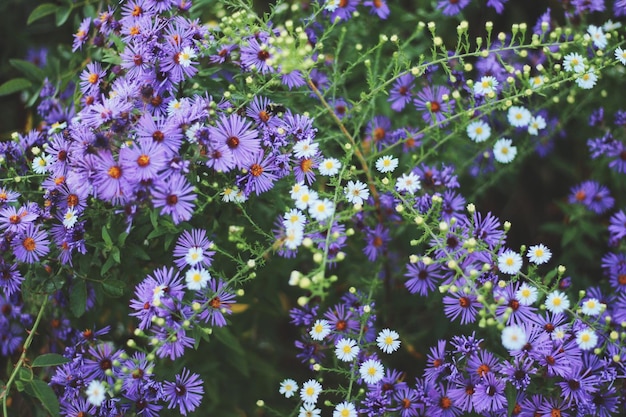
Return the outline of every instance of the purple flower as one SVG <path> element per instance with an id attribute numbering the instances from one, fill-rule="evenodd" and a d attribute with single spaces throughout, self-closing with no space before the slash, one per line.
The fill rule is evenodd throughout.
<path id="1" fill-rule="evenodd" d="M 168 408 L 171 409 L 175 407 L 179 407 L 179 412 L 183 415 L 187 415 L 187 413 L 196 409 L 200 403 L 204 392 L 203 387 L 203 383 L 198 374 L 192 374 L 185 367 L 181 373 L 176 375 L 175 382 L 168 381 L 164 382 L 163 392 L 165 401 L 169 401 Z"/>
<path id="2" fill-rule="evenodd" d="M 476 319 L 479 304 L 476 299 L 476 296 L 471 294 L 464 294 L 454 293 L 443 298 L 443 302 L 445 306 L 444 309 L 446 316 L 453 320 L 454 320 L 461 315 L 461 324 L 473 323 Z"/>
<path id="3" fill-rule="evenodd" d="M 433 417 L 454 417 L 458 416 L 463 412 L 448 394 L 451 385 L 438 384 L 436 388 L 430 389 L 426 394 L 426 401 L 429 406 L 426 415 Z"/>
<path id="4" fill-rule="evenodd" d="M 194 208 L 193 201 L 197 198 L 194 192 L 194 187 L 187 181 L 185 177 L 176 173 L 170 176 L 161 186 L 155 188 L 153 196 L 153 203 L 155 207 L 162 207 L 161 214 L 168 214 L 172 216 L 172 219 L 175 224 L 191 219 Z"/>
<path id="5" fill-rule="evenodd" d="M 217 123 L 215 127 L 210 127 L 210 139 L 212 147 L 223 153 L 231 153 L 234 165 L 229 167 L 229 170 L 235 167 L 242 168 L 247 168 L 247 164 L 251 164 L 260 151 L 260 142 L 257 131 L 252 129 L 252 125 L 240 116 L 236 114 L 232 114 L 228 116 L 222 115 Z"/>
<path id="6" fill-rule="evenodd" d="M 626 255 L 623 253 L 613 254 L 615 253 L 608 253 L 602 257 L 601 263 L 605 276 L 608 276 L 610 286 L 619 292 L 626 293 Z"/>
<path id="7" fill-rule="evenodd" d="M 342 0 L 337 3 L 337 8 L 331 13 L 330 20 L 333 23 L 338 19 L 345 21 L 351 19 L 352 13 L 356 11 L 357 6 L 361 0 Z"/>
<path id="8" fill-rule="evenodd" d="M 374 119 L 369 122 L 366 129 L 367 140 L 373 142 L 375 149 L 379 151 L 392 142 L 391 131 L 391 123 L 390 119 L 384 116 L 375 116 Z"/>
<path id="9" fill-rule="evenodd" d="M 374 229 L 368 227 L 365 229 L 366 237 L 366 245 L 363 250 L 369 261 L 373 262 L 387 250 L 387 244 L 391 239 L 389 230 L 385 228 L 379 222 Z"/>
<path id="10" fill-rule="evenodd" d="M 592 180 L 588 180 L 572 188 L 569 198 L 569 202 L 573 204 L 577 203 L 582 204 L 599 215 L 610 209 L 614 204 L 614 199 L 610 194 L 608 188 Z"/>
<path id="11" fill-rule="evenodd" d="M 442 376 L 448 374 L 451 365 L 446 358 L 447 354 L 446 349 L 446 340 L 439 340 L 436 347 L 431 347 L 430 352 L 427 356 L 427 360 L 426 367 L 424 371 L 424 376 L 427 382 L 434 383 Z"/>
<path id="12" fill-rule="evenodd" d="M 331 331 L 330 339 L 334 342 L 343 337 L 347 337 L 351 335 L 358 334 L 359 328 L 360 327 L 359 322 L 352 309 L 346 308 L 345 304 L 336 304 L 333 308 L 324 313 L 324 318 L 327 319 L 331 327 L 332 333 Z"/>
<path id="13" fill-rule="evenodd" d="M 11 244 L 15 256 L 17 260 L 28 263 L 33 263 L 38 262 L 41 258 L 49 253 L 49 243 L 47 232 L 44 230 L 40 230 L 39 226 L 31 223 L 24 230 L 19 232 L 14 238 Z"/>
<path id="14" fill-rule="evenodd" d="M 194 266 L 200 263 L 206 267 L 210 267 L 212 263 L 212 258 L 216 251 L 209 251 L 209 249 L 213 243 L 206 238 L 206 231 L 202 229 L 192 229 L 191 231 L 185 230 L 179 237 L 173 250 L 174 262 L 179 269 L 183 269 L 187 266 Z"/>
<path id="15" fill-rule="evenodd" d="M 231 306 L 234 302 L 236 297 L 231 288 L 223 281 L 219 279 L 211 279 L 206 289 L 206 294 L 200 299 L 196 301 L 206 308 L 198 315 L 199 319 L 209 322 L 212 326 L 221 327 L 227 325 L 225 314 L 232 314 Z"/>
<path id="16" fill-rule="evenodd" d="M 0 259 L 0 288 L 8 298 L 9 297 L 20 290 L 21 283 L 24 279 L 17 267 L 17 263 L 7 263 Z"/>
<path id="17" fill-rule="evenodd" d="M 477 412 L 490 411 L 497 411 L 506 408 L 507 402 L 504 393 L 505 383 L 493 374 L 489 373 L 484 376 L 480 383 L 476 384 L 476 390 L 473 399 L 473 404 Z"/>
<path id="18" fill-rule="evenodd" d="M 370 8 L 370 14 L 376 14 L 379 18 L 384 20 L 389 16 L 390 12 L 385 0 L 368 0 L 363 3 L 363 5 Z"/>
<path id="19" fill-rule="evenodd" d="M 129 146 L 122 148 L 119 153 L 120 168 L 131 178 L 142 181 L 149 180 L 153 180 L 157 178 L 160 171 L 166 167 L 167 161 L 166 148 L 158 143 L 151 140 L 143 140 Z"/>
<path id="20" fill-rule="evenodd" d="M 436 289 L 442 277 L 439 267 L 437 263 L 431 263 L 427 265 L 420 261 L 416 263 L 409 263 L 407 266 L 407 273 L 404 275 L 410 279 L 405 282 L 405 286 L 411 294 L 419 293 L 420 296 L 425 296 Z"/>
<path id="21" fill-rule="evenodd" d="M 427 122 L 434 124 L 441 123 L 443 126 L 448 114 L 453 112 L 455 107 L 455 101 L 449 98 L 445 101 L 443 97 L 445 95 L 449 95 L 449 90 L 443 86 L 427 86 L 419 92 L 413 102 L 416 109 L 422 112 L 422 118 Z"/>
<path id="22" fill-rule="evenodd" d="M 80 76 L 80 80 L 81 92 L 85 95 L 100 96 L 100 85 L 102 81 L 106 76 L 106 71 L 104 70 L 99 62 L 90 62 Z"/>
<path id="23" fill-rule="evenodd" d="M 36 212 L 31 211 L 25 206 L 21 206 L 18 210 L 13 206 L 5 206 L 0 212 L 0 230 L 5 230 L 5 232 L 14 233 L 25 230 L 27 226 L 33 223 L 39 216 Z"/>
<path id="24" fill-rule="evenodd" d="M 531 382 L 531 375 L 536 374 L 537 370 L 534 366 L 534 361 L 528 357 L 519 357 L 514 359 L 514 363 L 504 362 L 500 372 L 518 391 L 525 391 Z"/>
<path id="25" fill-rule="evenodd" d="M 95 172 L 93 178 L 94 194 L 101 199 L 109 201 L 116 205 L 126 201 L 131 192 L 130 185 L 122 168 L 114 159 L 110 151 L 102 151 L 93 159 Z"/>
<path id="26" fill-rule="evenodd" d="M 263 74 L 270 72 L 275 72 L 275 70 L 267 64 L 267 60 L 271 58 L 268 46 L 260 43 L 256 38 L 253 37 L 248 39 L 248 44 L 241 48 L 241 66 L 246 70 L 251 70 L 253 69 Z"/>
<path id="27" fill-rule="evenodd" d="M 507 2 L 509 0 L 488 0 L 487 2 L 487 6 L 493 8 L 498 14 L 502 14 L 504 10 L 504 6 Z"/>
<path id="28" fill-rule="evenodd" d="M 403 110 L 404 107 L 411 101 L 412 91 L 414 84 L 414 78 L 412 74 L 408 73 L 401 76 L 395 81 L 393 86 L 389 93 L 389 97 L 387 101 L 391 102 L 391 109 L 398 112 Z"/>
<path id="29" fill-rule="evenodd" d="M 73 35 L 74 39 L 72 48 L 72 52 L 74 52 L 82 47 L 88 38 L 88 34 L 91 23 L 91 18 L 87 17 L 81 23 L 76 33 Z"/>
<path id="30" fill-rule="evenodd" d="M 457 14 L 467 6 L 470 2 L 470 0 L 440 0 L 437 4 L 437 9 L 442 10 L 442 14 L 448 16 L 452 16 Z"/>
<path id="31" fill-rule="evenodd" d="M 405 386 L 399 389 L 394 393 L 393 397 L 397 402 L 401 417 L 416 417 L 419 415 L 423 415 L 424 405 L 416 390 Z"/>
<path id="32" fill-rule="evenodd" d="M 259 195 L 270 190 L 278 177 L 275 173 L 277 171 L 277 167 L 275 164 L 275 158 L 272 156 L 265 157 L 263 152 L 260 152 L 247 163 L 247 173 L 239 179 L 238 183 L 241 187 L 245 196 L 249 196 L 253 191 L 257 195 Z"/>

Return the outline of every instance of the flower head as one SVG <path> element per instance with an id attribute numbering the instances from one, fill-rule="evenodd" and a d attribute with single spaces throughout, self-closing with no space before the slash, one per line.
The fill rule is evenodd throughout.
<path id="1" fill-rule="evenodd" d="M 527 256 L 531 262 L 537 265 L 543 264 L 549 261 L 552 255 L 551 251 L 543 244 L 540 244 L 531 246 L 528 250 Z"/>
<path id="2" fill-rule="evenodd" d="M 399 337 L 398 333 L 392 330 L 388 329 L 383 329 L 378 335 L 376 341 L 379 348 L 384 352 L 389 354 L 395 351 L 399 348 L 400 344 Z"/>
<path id="3" fill-rule="evenodd" d="M 298 384 L 292 379 L 284 379 L 280 384 L 279 392 L 285 396 L 287 398 L 291 398 L 295 393 L 298 389 Z"/>
<path id="4" fill-rule="evenodd" d="M 384 376 L 384 369 L 382 365 L 379 360 L 373 359 L 368 359 L 360 365 L 359 370 L 362 379 L 368 384 L 375 384 L 381 380 Z"/>
<path id="5" fill-rule="evenodd" d="M 522 264 L 522 259 L 520 255 L 514 251 L 510 250 L 505 250 L 498 258 L 498 267 L 501 272 L 511 275 L 515 275 L 520 271 Z"/>

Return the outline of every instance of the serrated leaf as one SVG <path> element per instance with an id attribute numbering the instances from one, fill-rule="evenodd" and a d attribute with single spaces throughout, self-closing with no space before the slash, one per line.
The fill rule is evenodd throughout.
<path id="1" fill-rule="evenodd" d="M 40 68 L 36 65 L 31 62 L 25 60 L 17 59 L 10 59 L 9 61 L 12 66 L 20 71 L 27 77 L 33 80 L 38 81 L 43 81 L 45 78 L 45 72 Z"/>
<path id="2" fill-rule="evenodd" d="M 45 3 L 40 5 L 33 10 L 29 16 L 27 20 L 27 25 L 29 25 L 43 17 L 55 13 L 59 7 L 57 5 L 50 3 Z"/>
<path id="3" fill-rule="evenodd" d="M 127 285 L 122 281 L 114 279 L 108 279 L 102 283 L 103 288 L 106 294 L 113 297 L 120 297 L 124 294 L 124 290 Z"/>
<path id="4" fill-rule="evenodd" d="M 46 353 L 48 354 L 43 354 L 34 359 L 31 366 L 34 367 L 40 367 L 55 366 L 65 364 L 71 360 L 59 354 L 53 353 Z"/>
<path id="5" fill-rule="evenodd" d="M 70 303 L 70 308 L 75 317 L 81 317 L 84 313 L 86 309 L 87 297 L 87 292 L 85 280 L 79 279 L 74 281 L 72 285 L 69 299 Z"/>
<path id="6" fill-rule="evenodd" d="M 65 6 L 58 9 L 57 10 L 55 16 L 56 26 L 58 27 L 62 25 L 66 22 L 70 15 L 72 10 L 72 8 L 67 6 Z"/>
<path id="7" fill-rule="evenodd" d="M 0 96 L 3 96 L 15 93 L 26 89 L 32 86 L 32 83 L 28 79 L 24 78 L 14 78 L 0 85 Z"/>
<path id="8" fill-rule="evenodd" d="M 33 380 L 32 385 L 36 397 L 40 400 L 45 409 L 54 417 L 60 417 L 60 410 L 58 398 L 53 390 L 48 384 L 43 381 L 39 380 Z"/>

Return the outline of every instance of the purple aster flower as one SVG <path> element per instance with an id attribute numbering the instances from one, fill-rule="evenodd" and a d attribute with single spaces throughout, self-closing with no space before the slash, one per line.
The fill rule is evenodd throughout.
<path id="1" fill-rule="evenodd" d="M 363 250 L 369 261 L 371 262 L 375 261 L 378 257 L 383 255 L 387 248 L 387 244 L 391 239 L 388 229 L 384 228 L 382 224 L 378 223 L 374 229 L 367 227 L 365 228 L 366 240 L 366 245 Z"/>
<path id="2" fill-rule="evenodd" d="M 184 293 L 184 286 L 181 278 L 177 272 L 172 268 L 163 267 L 154 271 L 135 287 L 135 297 L 130 302 L 130 307 L 133 311 L 130 315 L 136 317 L 140 320 L 138 327 L 143 330 L 152 325 L 152 318 L 161 313 L 164 308 L 166 312 L 173 304 L 172 300 L 182 300 Z M 154 307 L 158 303 L 161 307 Z"/>
<path id="3" fill-rule="evenodd" d="M 261 43 L 255 38 L 253 37 L 248 39 L 248 44 L 242 47 L 240 51 L 241 55 L 241 65 L 243 69 L 249 71 L 253 69 L 263 74 L 275 72 L 275 69 L 269 66 L 267 62 L 271 57 L 268 45 Z"/>
<path id="4" fill-rule="evenodd" d="M 176 245 L 173 251 L 174 261 L 177 267 L 181 270 L 187 266 L 194 266 L 200 263 L 206 267 L 210 267 L 212 263 L 212 259 L 215 252 L 208 249 L 212 246 L 212 242 L 206 238 L 206 231 L 202 229 L 192 229 L 191 231 L 186 230 L 181 234 L 177 240 Z"/>
<path id="5" fill-rule="evenodd" d="M 613 7 L 613 10 L 616 17 L 625 16 L 626 16 L 626 0 L 615 0 Z"/>
<path id="6" fill-rule="evenodd" d="M 532 359 L 528 357 L 519 357 L 514 359 L 513 364 L 506 361 L 502 364 L 500 372 L 513 387 L 520 391 L 525 391 L 531 382 L 531 375 L 536 374 L 537 370 Z"/>
<path id="7" fill-rule="evenodd" d="M 314 68 L 311 71 L 309 75 L 311 83 L 321 92 L 327 89 L 330 83 L 328 76 L 325 73 Z M 312 94 L 313 97 L 318 97 L 314 94 Z"/>
<path id="8" fill-rule="evenodd" d="M 72 48 L 72 52 L 74 52 L 82 47 L 88 38 L 89 30 L 91 23 L 91 18 L 87 17 L 81 23 L 76 33 L 73 35 L 74 39 Z"/>
<path id="9" fill-rule="evenodd" d="M 344 304 L 337 304 L 332 308 L 325 312 L 324 317 L 328 321 L 332 331 L 330 337 L 331 342 L 335 342 L 343 337 L 348 337 L 352 335 L 358 334 L 360 326 L 358 319 L 352 309 L 348 309 Z"/>
<path id="10" fill-rule="evenodd" d="M 461 12 L 470 2 L 470 0 L 439 0 L 437 4 L 437 9 L 442 10 L 442 14 L 448 16 L 452 16 L 457 14 Z"/>
<path id="11" fill-rule="evenodd" d="M 265 157 L 264 153 L 261 151 L 246 164 L 247 173 L 238 179 L 238 184 L 243 190 L 244 195 L 249 196 L 253 191 L 257 195 L 259 195 L 270 190 L 278 177 L 275 173 L 277 171 L 277 167 L 275 164 L 275 159 L 272 155 Z"/>
<path id="12" fill-rule="evenodd" d="M 488 0 L 487 2 L 487 6 L 493 8 L 498 14 L 502 14 L 504 10 L 505 4 L 506 4 L 508 0 Z"/>
<path id="13" fill-rule="evenodd" d="M 458 377 L 453 381 L 454 385 L 451 385 L 448 391 L 450 399 L 464 412 L 468 412 L 470 413 L 474 411 L 474 407 L 473 402 L 476 391 L 476 384 L 477 378 L 463 377 Z"/>
<path id="14" fill-rule="evenodd" d="M 251 103 L 246 109 L 246 115 L 254 120 L 256 124 L 265 127 L 275 127 L 280 125 L 280 121 L 276 116 L 271 109 L 271 105 L 273 104 L 268 98 L 260 96 L 255 96 Z"/>
<path id="15" fill-rule="evenodd" d="M 404 107 L 411 101 L 412 91 L 414 84 L 414 80 L 413 74 L 407 73 L 397 78 L 389 94 L 388 102 L 391 102 L 391 109 L 398 112 L 403 110 Z"/>
<path id="16" fill-rule="evenodd" d="M 10 233 L 16 233 L 24 230 L 36 220 L 39 216 L 36 212 L 30 211 L 27 206 L 21 206 L 18 210 L 13 206 L 7 206 L 0 210 L 0 230 Z"/>
<path id="17" fill-rule="evenodd" d="M 610 223 L 608 227 L 609 235 L 609 241 L 611 245 L 616 246 L 620 240 L 622 240 L 626 235 L 626 215 L 624 210 L 620 210 L 611 216 Z"/>
<path id="18" fill-rule="evenodd" d="M 430 389 L 426 394 L 425 399 L 428 405 L 428 407 L 426 415 L 434 417 L 455 417 L 460 415 L 463 411 L 453 400 L 449 395 L 448 392 L 451 386 L 448 384 L 438 384 L 437 386 Z"/>
<path id="19" fill-rule="evenodd" d="M 296 182 L 304 182 L 308 185 L 311 185 L 315 180 L 315 173 L 314 169 L 318 169 L 321 157 L 317 154 L 311 157 L 305 157 L 296 159 L 294 165 L 293 170 Z"/>
<path id="20" fill-rule="evenodd" d="M 605 155 L 611 159 L 609 162 L 608 166 L 613 169 L 613 170 L 623 174 L 626 173 L 626 149 L 623 143 L 619 141 L 613 141 L 612 145 L 606 151 Z"/>
<path id="21" fill-rule="evenodd" d="M 31 223 L 23 230 L 16 234 L 11 243 L 14 254 L 17 260 L 28 263 L 33 263 L 38 262 L 41 258 L 49 253 L 49 244 L 50 244 L 46 230 L 40 230 L 39 226 Z"/>
<path id="22" fill-rule="evenodd" d="M 186 349 L 194 345 L 194 338 L 186 334 L 187 329 L 183 328 L 178 321 L 191 319 L 192 311 L 189 306 L 175 306 L 175 310 L 169 310 L 167 314 L 172 313 L 167 317 L 165 327 L 154 327 L 154 336 L 151 342 L 152 345 L 158 346 L 156 350 L 156 355 L 160 358 L 167 358 L 174 360 L 183 356 Z"/>
<path id="23" fill-rule="evenodd" d="M 493 374 L 490 373 L 485 375 L 482 379 L 476 386 L 475 394 L 473 397 L 473 404 L 477 412 L 490 411 L 497 411 L 507 407 L 507 401 L 504 392 L 505 382 Z"/>
<path id="24" fill-rule="evenodd" d="M 619 292 L 626 293 L 626 254 L 622 253 L 608 253 L 602 257 L 601 264 L 605 276 L 608 276 L 610 286 Z"/>
<path id="25" fill-rule="evenodd" d="M 565 401 L 561 398 L 553 398 L 549 397 L 544 399 L 540 404 L 538 408 L 539 415 L 544 416 L 551 416 L 570 417 L 569 408 L 565 403 Z"/>
<path id="26" fill-rule="evenodd" d="M 175 224 L 191 219 L 195 207 L 193 202 L 196 198 L 194 191 L 194 187 L 188 182 L 184 176 L 174 173 L 164 182 L 160 186 L 155 188 L 153 195 L 153 203 L 155 207 L 162 207 L 161 214 L 168 214 L 172 216 L 172 219 Z"/>
<path id="27" fill-rule="evenodd" d="M 422 118 L 427 122 L 434 124 L 439 123 L 444 125 L 447 115 L 454 111 L 455 103 L 453 99 L 444 100 L 443 98 L 444 94 L 449 96 L 450 91 L 445 86 L 427 86 L 419 92 L 413 102 L 416 109 L 422 112 Z"/>
<path id="28" fill-rule="evenodd" d="M 121 67 L 127 71 L 126 76 L 132 79 L 141 77 L 152 68 L 152 63 L 154 60 L 151 50 L 148 44 L 140 42 L 131 42 L 126 45 L 124 51 L 120 54 L 121 62 Z"/>
<path id="29" fill-rule="evenodd" d="M 501 365 L 496 357 L 491 352 L 484 350 L 480 350 L 469 357 L 466 367 L 468 373 L 480 379 L 485 378 L 489 374 L 493 374 L 499 372 Z"/>
<path id="30" fill-rule="evenodd" d="M 379 18 L 384 20 L 389 16 L 390 12 L 385 0 L 368 0 L 363 3 L 363 5 L 370 8 L 370 14 L 376 14 Z"/>
<path id="31" fill-rule="evenodd" d="M 561 394 L 569 408 L 574 404 L 584 404 L 592 400 L 592 396 L 598 389 L 599 380 L 589 367 L 585 366 L 580 362 L 575 361 L 573 365 L 563 377 L 564 381 L 561 381 L 556 384 L 561 387 Z"/>
<path id="32" fill-rule="evenodd" d="M 300 87 L 306 84 L 305 78 L 299 70 L 295 70 L 285 74 L 281 74 L 281 83 L 287 86 L 291 91 L 291 89 Z"/>
<path id="33" fill-rule="evenodd" d="M 305 306 L 301 307 L 292 308 L 289 313 L 291 318 L 290 322 L 296 326 L 308 328 L 313 325 L 316 319 L 319 305 L 312 305 L 306 304 Z"/>
<path id="34" fill-rule="evenodd" d="M 427 356 L 426 361 L 426 366 L 424 372 L 424 377 L 428 383 L 435 383 L 440 377 L 448 375 L 451 364 L 447 361 L 446 340 L 439 340 L 436 347 L 430 347 L 430 352 Z"/>
<path id="35" fill-rule="evenodd" d="M 418 395 L 417 390 L 405 386 L 399 389 L 394 393 L 393 397 L 397 402 L 401 417 L 416 417 L 423 414 L 424 408 L 424 403 Z"/>
<path id="36" fill-rule="evenodd" d="M 608 188 L 592 180 L 588 180 L 572 188 L 569 198 L 569 202 L 573 204 L 576 203 L 582 204 L 591 210 L 598 214 L 602 214 L 613 206 L 614 202 L 614 198 L 610 194 Z"/>
<path id="37" fill-rule="evenodd" d="M 100 86 L 102 81 L 106 76 L 106 71 L 104 70 L 99 62 L 90 62 L 80 76 L 80 80 L 81 92 L 85 95 L 100 96 Z"/>
<path id="38" fill-rule="evenodd" d="M 232 154 L 235 166 L 239 168 L 247 168 L 247 165 L 253 163 L 260 151 L 260 141 L 258 137 L 258 132 L 252 128 L 252 124 L 235 113 L 228 116 L 221 116 L 215 127 L 210 127 L 210 136 L 213 147 L 223 152 L 229 152 Z"/>
<path id="39" fill-rule="evenodd" d="M 461 315 L 461 324 L 473 323 L 476 319 L 478 311 L 479 303 L 478 303 L 475 295 L 469 294 L 464 294 L 454 293 L 443 298 L 443 302 L 445 306 L 444 309 L 446 316 L 453 320 L 454 320 Z"/>
<path id="40" fill-rule="evenodd" d="M 535 316 L 536 308 L 532 306 L 520 304 L 520 300 L 517 299 L 515 295 L 520 285 L 519 281 L 515 283 L 510 283 L 503 289 L 498 288 L 494 289 L 494 300 L 497 304 L 496 315 L 500 317 L 506 313 L 510 314 L 505 324 L 509 325 L 514 324 L 521 325 L 529 321 Z"/>
<path id="41" fill-rule="evenodd" d="M 121 149 L 119 153 L 119 160 L 122 171 L 131 178 L 143 181 L 156 179 L 160 171 L 165 168 L 168 161 L 165 146 L 151 140 L 143 140 Z"/>
<path id="42" fill-rule="evenodd" d="M 169 401 L 168 408 L 171 409 L 177 407 L 182 415 L 187 415 L 188 412 L 193 411 L 199 406 L 204 392 L 203 387 L 203 383 L 198 374 L 192 373 L 184 367 L 181 373 L 176 375 L 175 382 L 168 381 L 164 382 L 163 392 L 165 401 Z"/>
<path id="43" fill-rule="evenodd" d="M 442 278 L 439 264 L 436 263 L 424 264 L 421 260 L 416 263 L 411 263 L 407 264 L 407 272 L 404 276 L 410 278 L 405 282 L 405 286 L 411 294 L 419 293 L 420 296 L 425 296 L 436 289 Z"/>
<path id="44" fill-rule="evenodd" d="M 334 110 L 335 115 L 336 114 L 339 119 L 343 119 L 351 108 L 351 106 L 347 101 L 342 98 L 336 98 L 338 99 L 328 101 L 330 105 Z"/>
<path id="45" fill-rule="evenodd" d="M 113 345 L 109 343 L 102 343 L 96 346 L 90 346 L 88 350 L 88 355 L 85 356 L 83 364 L 83 371 L 88 379 L 106 380 L 108 384 L 114 384 L 114 379 L 112 375 L 107 374 L 107 372 L 114 372 L 115 363 L 121 358 L 122 352 L 114 349 Z"/>
<path id="46" fill-rule="evenodd" d="M 373 120 L 369 122 L 366 129 L 367 139 L 372 143 L 374 148 L 379 151 L 392 142 L 391 131 L 391 123 L 390 119 L 384 116 L 375 116 Z"/>
<path id="47" fill-rule="evenodd" d="M 4 292 L 5 296 L 9 297 L 20 290 L 21 283 L 24 279 L 17 267 L 17 263 L 7 263 L 0 259 L 0 288 Z"/>
<path id="48" fill-rule="evenodd" d="M 93 159 L 95 172 L 93 178 L 94 194 L 99 198 L 117 204 L 125 202 L 131 192 L 130 185 L 122 168 L 114 158 L 110 151 L 102 151 Z"/>
<path id="49" fill-rule="evenodd" d="M 584 12 L 601 12 L 605 10 L 604 0 L 572 0 L 571 4 L 575 7 L 575 14 L 581 14 Z"/>
<path id="50" fill-rule="evenodd" d="M 205 290 L 206 294 L 200 299 L 195 301 L 206 307 L 199 315 L 199 319 L 209 322 L 212 326 L 221 327 L 227 325 L 225 314 L 232 314 L 231 306 L 234 302 L 236 297 L 232 289 L 225 282 L 220 279 L 210 279 L 208 285 Z"/>
<path id="51" fill-rule="evenodd" d="M 0 187 L 0 208 L 4 206 L 7 202 L 8 203 L 16 202 L 19 197 L 21 194 L 3 187 Z"/>
<path id="52" fill-rule="evenodd" d="M 337 3 L 337 9 L 333 10 L 330 16 L 330 22 L 335 23 L 337 19 L 345 21 L 349 20 L 351 17 L 353 12 L 355 12 L 360 1 L 361 0 L 342 0 Z"/>
<path id="53" fill-rule="evenodd" d="M 79 416 L 96 415 L 96 407 L 89 402 L 87 398 L 80 397 L 76 397 L 69 401 L 60 401 L 60 407 L 61 415 L 70 416 Z"/>
<path id="54" fill-rule="evenodd" d="M 172 45 L 168 43 L 168 47 L 164 48 L 162 53 L 166 56 L 161 61 L 161 71 L 167 72 L 169 75 L 169 80 L 174 84 L 180 83 L 186 79 L 193 77 L 198 71 L 197 67 L 198 61 L 196 60 L 198 52 L 193 46 L 176 45 Z"/>

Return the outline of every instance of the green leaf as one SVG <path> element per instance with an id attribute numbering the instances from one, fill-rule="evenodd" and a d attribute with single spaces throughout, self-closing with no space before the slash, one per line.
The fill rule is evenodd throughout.
<path id="1" fill-rule="evenodd" d="M 103 288 L 106 294 L 113 297 L 121 297 L 124 293 L 126 285 L 123 281 L 114 279 L 108 279 L 102 283 Z"/>
<path id="2" fill-rule="evenodd" d="M 15 93 L 26 89 L 31 87 L 32 83 L 28 79 L 22 78 L 14 78 L 0 85 L 0 96 L 3 96 Z"/>
<path id="3" fill-rule="evenodd" d="M 72 10 L 72 8 L 67 6 L 65 6 L 58 9 L 57 9 L 55 17 L 56 25 L 57 27 L 61 26 L 66 22 L 70 15 Z"/>
<path id="4" fill-rule="evenodd" d="M 81 317 L 84 313 L 86 309 L 87 295 L 87 291 L 85 281 L 81 279 L 78 279 L 73 282 L 71 289 L 69 300 L 70 302 L 70 308 L 75 317 Z"/>
<path id="5" fill-rule="evenodd" d="M 513 411 L 516 405 L 517 401 L 517 390 L 511 385 L 507 385 L 505 391 L 505 393 L 507 400 L 508 405 L 507 416 L 511 416 L 513 415 Z"/>
<path id="6" fill-rule="evenodd" d="M 33 10 L 29 16 L 27 20 L 27 25 L 29 25 L 43 17 L 55 13 L 59 7 L 57 5 L 50 3 L 45 3 L 40 5 Z"/>
<path id="7" fill-rule="evenodd" d="M 102 229 L 102 238 L 106 244 L 107 247 L 111 247 L 112 245 L 112 240 L 110 235 L 106 226 L 103 226 Z"/>
<path id="8" fill-rule="evenodd" d="M 43 81 L 45 78 L 45 72 L 40 68 L 36 65 L 28 61 L 19 59 L 10 59 L 9 61 L 12 66 L 20 71 L 27 77 L 35 81 Z"/>
<path id="9" fill-rule="evenodd" d="M 43 381 L 39 380 L 32 381 L 32 386 L 34 390 L 36 396 L 41 402 L 44 407 L 52 416 L 56 417 L 60 416 L 60 411 L 59 402 L 57 397 L 53 390 L 48 384 Z"/>
<path id="10" fill-rule="evenodd" d="M 61 365 L 69 362 L 71 360 L 59 354 L 53 353 L 46 353 L 48 354 L 43 354 L 34 359 L 32 363 L 32 367 L 44 367 Z"/>
<path id="11" fill-rule="evenodd" d="M 111 256 L 112 257 L 108 257 L 106 261 L 102 266 L 100 271 L 100 275 L 102 276 L 106 274 L 106 272 L 113 267 L 116 263 L 115 259 Z"/>
<path id="12" fill-rule="evenodd" d="M 115 262 L 119 264 L 121 262 L 120 255 L 120 251 L 118 247 L 113 247 L 111 251 L 111 257 L 113 258 Z"/>

